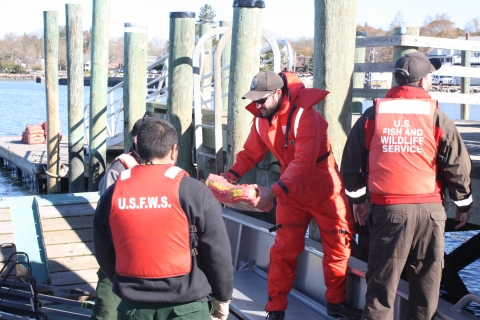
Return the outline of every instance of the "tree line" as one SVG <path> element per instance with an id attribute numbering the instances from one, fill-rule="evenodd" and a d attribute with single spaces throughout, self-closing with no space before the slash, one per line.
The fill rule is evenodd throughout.
<path id="1" fill-rule="evenodd" d="M 38 32 L 20 35 L 11 32 L 4 35 L 0 40 L 0 72 L 21 72 L 27 70 L 42 70 L 44 52 L 43 47 L 43 34 Z M 420 36 L 447 38 L 457 38 L 463 36 L 468 32 L 473 36 L 480 35 L 480 18 L 472 18 L 463 29 L 458 27 L 446 13 L 433 15 L 427 15 L 420 29 Z M 313 60 L 314 38 L 309 37 L 287 38 L 297 56 L 303 58 L 305 71 L 313 71 Z M 384 36 L 393 35 L 395 28 L 401 27 L 404 20 L 403 12 L 398 11 L 387 30 L 372 27 L 366 23 L 356 27 L 357 32 L 362 32 L 369 36 Z M 124 37 L 112 37 L 109 43 L 109 60 L 123 65 Z M 389 62 L 393 55 L 393 47 L 384 47 L 373 50 L 366 49 L 366 61 Z M 168 40 L 155 37 L 149 40 L 148 55 L 158 57 L 162 56 L 168 52 Z M 66 26 L 59 26 L 59 70 L 66 70 Z M 200 7 L 197 23 L 209 22 L 216 26 L 215 12 L 209 4 L 205 4 Z M 83 50 L 88 61 L 91 48 L 91 29 L 83 31 L 84 46 Z M 272 52 L 267 52 L 262 59 L 269 59 Z M 263 69 L 272 69 L 271 65 L 267 65 Z M 426 52 L 431 48 L 421 48 Z M 198 37 L 198 27 L 196 33 Z"/>

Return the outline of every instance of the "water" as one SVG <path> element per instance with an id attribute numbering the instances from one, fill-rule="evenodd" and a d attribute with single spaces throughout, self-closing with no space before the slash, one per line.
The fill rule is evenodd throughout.
<path id="1" fill-rule="evenodd" d="M 31 124 L 41 123 L 46 120 L 46 109 L 45 84 L 38 84 L 32 81 L 0 81 L 0 136 L 11 135 L 20 136 L 26 125 Z M 33 189 L 21 179 L 16 177 L 16 171 L 11 168 L 0 167 L 0 198 L 33 194 Z M 477 270 L 480 270 L 480 260 L 478 260 L 460 271 L 460 275 L 465 283 L 470 292 L 475 293 L 480 295 L 480 286 L 478 282 Z M 451 232 L 446 234 L 446 252 L 448 253 L 466 241 L 479 231 L 467 231 L 465 232 Z M 67 86 L 59 86 L 59 107 L 60 119 L 63 133 L 66 134 L 68 126 L 67 95 Z M 440 108 L 453 120 L 459 120 L 460 116 L 460 104 L 440 104 Z M 470 111 L 470 119 L 480 121 L 480 107 L 472 105 Z M 85 104 L 88 103 L 90 94 L 90 87 L 84 87 L 84 98 Z M 114 99 L 121 97 L 123 93 L 121 89 L 115 95 Z M 471 307 L 480 316 L 480 306 Z"/>

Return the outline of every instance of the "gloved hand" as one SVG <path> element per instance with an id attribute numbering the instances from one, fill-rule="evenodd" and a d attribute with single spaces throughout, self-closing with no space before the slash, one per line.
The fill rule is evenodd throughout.
<path id="1" fill-rule="evenodd" d="M 212 301 L 212 309 L 211 314 L 212 320 L 227 320 L 229 312 L 229 305 L 231 300 L 224 301 L 220 301 L 213 297 L 211 303 Z"/>
<path id="2" fill-rule="evenodd" d="M 233 184 L 237 184 L 238 180 L 236 176 L 230 172 L 226 171 L 228 172 L 222 173 L 219 175 L 223 177 L 230 183 Z"/>

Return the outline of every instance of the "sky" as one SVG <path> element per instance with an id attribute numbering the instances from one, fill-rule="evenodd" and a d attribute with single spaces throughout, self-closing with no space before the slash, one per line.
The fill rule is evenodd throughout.
<path id="1" fill-rule="evenodd" d="M 233 13 L 232 0 L 111 0 L 110 25 L 110 37 L 118 37 L 123 36 L 125 22 L 147 23 L 148 29 L 148 35 L 150 39 L 154 37 L 168 39 L 169 13 L 179 11 L 189 11 L 198 13 L 200 6 L 206 3 L 210 4 L 216 13 L 216 20 L 232 20 Z M 399 10 L 405 18 L 407 27 L 420 27 L 427 16 L 447 13 L 456 26 L 462 28 L 473 18 L 480 18 L 480 12 L 471 9 L 478 8 L 478 0 L 458 0 L 453 2 L 445 0 L 404 0 L 395 2 L 386 0 L 357 0 L 357 12 L 356 23 L 362 25 L 367 22 L 370 26 L 387 29 Z M 19 34 L 43 31 L 43 11 L 59 11 L 59 25 L 65 25 L 65 3 L 75 3 L 82 4 L 84 29 L 88 29 L 91 25 L 93 0 L 2 0 L 2 14 L 0 20 L 0 38 L 10 31 Z M 291 38 L 314 37 L 314 0 L 264 0 L 266 6 L 262 11 L 262 26 L 277 38 Z"/>

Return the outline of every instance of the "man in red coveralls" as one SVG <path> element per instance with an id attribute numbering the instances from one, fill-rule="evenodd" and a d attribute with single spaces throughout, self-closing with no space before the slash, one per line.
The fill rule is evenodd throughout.
<path id="1" fill-rule="evenodd" d="M 275 242 L 270 251 L 270 264 L 268 272 L 268 301 L 266 307 L 268 314 L 267 319 L 284 319 L 287 306 L 287 295 L 291 289 L 294 281 L 297 257 L 304 249 L 304 238 L 309 223 L 313 216 L 319 225 L 324 254 L 323 265 L 326 289 L 327 310 L 329 315 L 355 320 L 361 314 L 360 310 L 348 306 L 345 299 L 345 290 L 348 260 L 350 256 L 350 242 L 353 231 L 353 221 L 327 135 L 328 122 L 312 107 L 323 100 L 329 92 L 313 88 L 306 88 L 301 80 L 293 73 L 279 73 L 268 71 L 257 74 L 252 80 L 251 89 L 243 98 L 253 101 L 245 108 L 255 116 L 243 150 L 237 154 L 235 163 L 225 175 L 226 178 L 236 181 L 263 159 L 270 150 L 280 163 L 281 173 L 280 179 L 269 188 L 262 188 L 254 204 L 259 207 L 267 205 L 276 195 L 278 204 L 276 213 L 277 231 Z"/>

